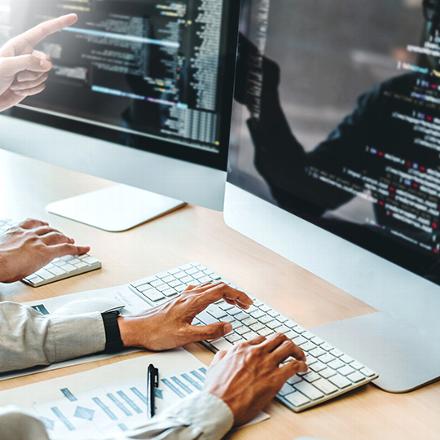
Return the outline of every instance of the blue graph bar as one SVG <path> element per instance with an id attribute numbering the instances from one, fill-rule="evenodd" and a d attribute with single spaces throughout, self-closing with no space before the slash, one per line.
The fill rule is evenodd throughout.
<path id="1" fill-rule="evenodd" d="M 116 415 L 111 411 L 109 407 L 102 402 L 102 400 L 97 397 L 92 398 L 93 403 L 94 402 L 106 413 L 111 420 L 116 420 L 118 419 Z"/>
<path id="2" fill-rule="evenodd" d="M 199 372 L 195 370 L 191 372 L 191 374 L 201 381 L 203 384 L 205 381 L 205 377 Z"/>
<path id="3" fill-rule="evenodd" d="M 130 390 L 146 405 L 148 405 L 147 399 L 145 395 L 135 387 L 131 387 Z"/>
<path id="4" fill-rule="evenodd" d="M 73 394 L 68 388 L 62 388 L 64 389 L 60 389 L 61 393 L 70 401 L 72 402 L 77 401 L 77 399 Z"/>
<path id="5" fill-rule="evenodd" d="M 142 413 L 142 409 L 131 399 L 127 396 L 127 394 L 120 390 L 121 391 L 117 391 L 117 393 L 121 399 L 122 398 L 137 414 L 141 414 Z"/>
<path id="6" fill-rule="evenodd" d="M 193 392 L 193 390 L 186 385 L 178 378 L 174 376 L 170 379 L 188 394 L 192 394 Z"/>
<path id="7" fill-rule="evenodd" d="M 201 389 L 203 388 L 201 384 L 192 378 L 189 374 L 185 373 L 181 375 L 183 376 L 182 377 L 188 382 L 195 388 L 199 390 L 203 390 Z"/>
<path id="8" fill-rule="evenodd" d="M 123 412 L 126 416 L 132 416 L 132 413 L 124 406 L 122 402 L 117 399 L 112 393 L 107 393 L 107 397 Z"/>
<path id="9" fill-rule="evenodd" d="M 51 410 L 54 414 L 66 427 L 69 431 L 74 431 L 76 430 L 75 426 L 71 423 L 61 411 L 58 407 L 52 407 Z"/>
<path id="10" fill-rule="evenodd" d="M 185 395 L 171 382 L 167 379 L 162 379 L 162 383 L 165 385 L 179 397 L 181 398 L 185 398 Z"/>

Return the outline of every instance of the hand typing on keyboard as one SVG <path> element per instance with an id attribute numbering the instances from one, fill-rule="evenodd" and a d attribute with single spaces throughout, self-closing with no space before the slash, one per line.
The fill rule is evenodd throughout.
<path id="1" fill-rule="evenodd" d="M 38 220 L 27 220 L 14 227 L 9 229 L 2 235 L 0 235 L 0 282 L 6 282 L 6 283 L 18 281 L 35 272 L 45 266 L 53 260 L 57 258 L 69 255 L 73 256 L 86 254 L 90 249 L 89 247 L 79 246 L 75 245 L 75 241 L 50 226 L 46 223 Z"/>
<path id="2" fill-rule="evenodd" d="M 208 283 L 197 287 L 190 286 L 179 296 L 172 301 L 148 311 L 146 315 L 135 317 L 119 317 L 119 325 L 123 342 L 126 347 L 139 346 L 149 350 L 158 351 L 176 348 L 190 343 L 216 339 L 225 336 L 233 330 L 230 323 L 218 322 L 202 326 L 192 324 L 195 317 L 217 301 L 221 300 L 245 310 L 252 305 L 252 300 L 244 293 L 221 282 L 217 283 Z"/>
<path id="3" fill-rule="evenodd" d="M 260 336 L 240 344 L 229 350 L 218 352 L 208 372 L 205 387 L 207 391 L 223 400 L 230 408 L 234 416 L 234 425 L 242 425 L 258 415 L 272 400 L 287 381 L 298 373 L 306 373 L 305 353 L 284 335 L 277 334 L 267 338 Z"/>

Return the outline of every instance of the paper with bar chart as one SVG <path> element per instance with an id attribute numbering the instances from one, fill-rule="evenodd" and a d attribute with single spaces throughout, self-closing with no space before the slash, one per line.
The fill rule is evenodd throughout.
<path id="1" fill-rule="evenodd" d="M 205 379 L 207 369 L 199 360 L 184 350 L 178 350 L 171 352 L 140 356 L 130 360 L 119 362 L 103 367 L 6 391 L 0 393 L 0 406 L 12 404 L 31 411 L 45 424 L 51 438 L 76 439 L 85 436 L 93 437 L 105 435 L 116 435 L 145 424 L 148 420 L 146 390 L 146 369 L 151 362 L 160 370 L 160 384 L 156 392 L 156 409 L 158 415 L 164 409 L 201 390 Z M 255 422 L 265 420 L 268 415 L 262 414 Z"/>

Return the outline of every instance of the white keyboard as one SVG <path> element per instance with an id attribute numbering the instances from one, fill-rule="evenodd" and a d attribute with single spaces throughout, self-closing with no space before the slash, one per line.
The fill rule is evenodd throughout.
<path id="1" fill-rule="evenodd" d="M 302 327 L 292 320 L 282 315 L 256 298 L 251 298 L 255 301 L 251 309 L 244 311 L 223 301 L 219 301 L 197 316 L 194 325 L 205 325 L 221 321 L 233 324 L 233 332 L 219 340 L 203 343 L 213 351 L 231 348 L 235 344 L 251 339 L 259 335 L 268 336 L 275 333 L 284 333 L 298 345 L 306 354 L 310 372 L 292 377 L 284 386 L 276 398 L 295 412 L 299 412 L 327 401 L 364 385 L 376 379 L 378 375 L 362 364 Z M 191 263 L 132 283 L 131 286 L 139 296 L 152 306 L 167 302 L 185 289 L 188 284 L 198 284 L 221 280 L 235 287 L 213 271 L 197 263 Z"/>
<path id="2" fill-rule="evenodd" d="M 22 280 L 25 283 L 33 287 L 38 287 L 64 279 L 89 272 L 95 270 L 99 269 L 103 266 L 100 261 L 87 254 L 82 256 L 68 256 L 57 258 L 40 270 Z M 9 229 L 16 226 L 18 224 L 10 220 L 0 220 L 0 235 L 4 234 Z"/>

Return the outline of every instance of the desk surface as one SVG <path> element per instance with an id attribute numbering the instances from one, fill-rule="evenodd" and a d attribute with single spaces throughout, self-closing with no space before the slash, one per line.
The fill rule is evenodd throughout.
<path id="1" fill-rule="evenodd" d="M 221 214 L 197 207 L 190 206 L 157 220 L 122 234 L 111 234 L 48 214 L 43 207 L 50 202 L 108 186 L 109 182 L 69 171 L 8 153 L 0 150 L 0 183 L 1 193 L 0 218 L 17 218 L 35 217 L 48 220 L 54 226 L 76 238 L 78 242 L 92 246 L 92 253 L 103 262 L 103 270 L 56 283 L 39 289 L 33 289 L 20 283 L 0 286 L 0 300 L 26 301 L 126 283 L 159 271 L 192 261 L 200 261 L 307 327 L 315 326 L 372 312 L 371 308 L 306 271 L 226 227 Z M 368 386 L 345 397 L 298 415 L 275 403 L 267 410 L 272 416 L 270 421 L 244 430 L 233 436 L 237 439 L 290 439 L 307 435 L 329 440 L 398 439 L 440 439 L 440 382 L 409 394 L 399 395 L 386 394 L 373 386 Z M 112 361 L 103 361 L 61 370 L 48 372 L 0 383 L 1 390 L 92 368 Z M 188 348 L 206 364 L 213 356 L 196 344 Z"/>

